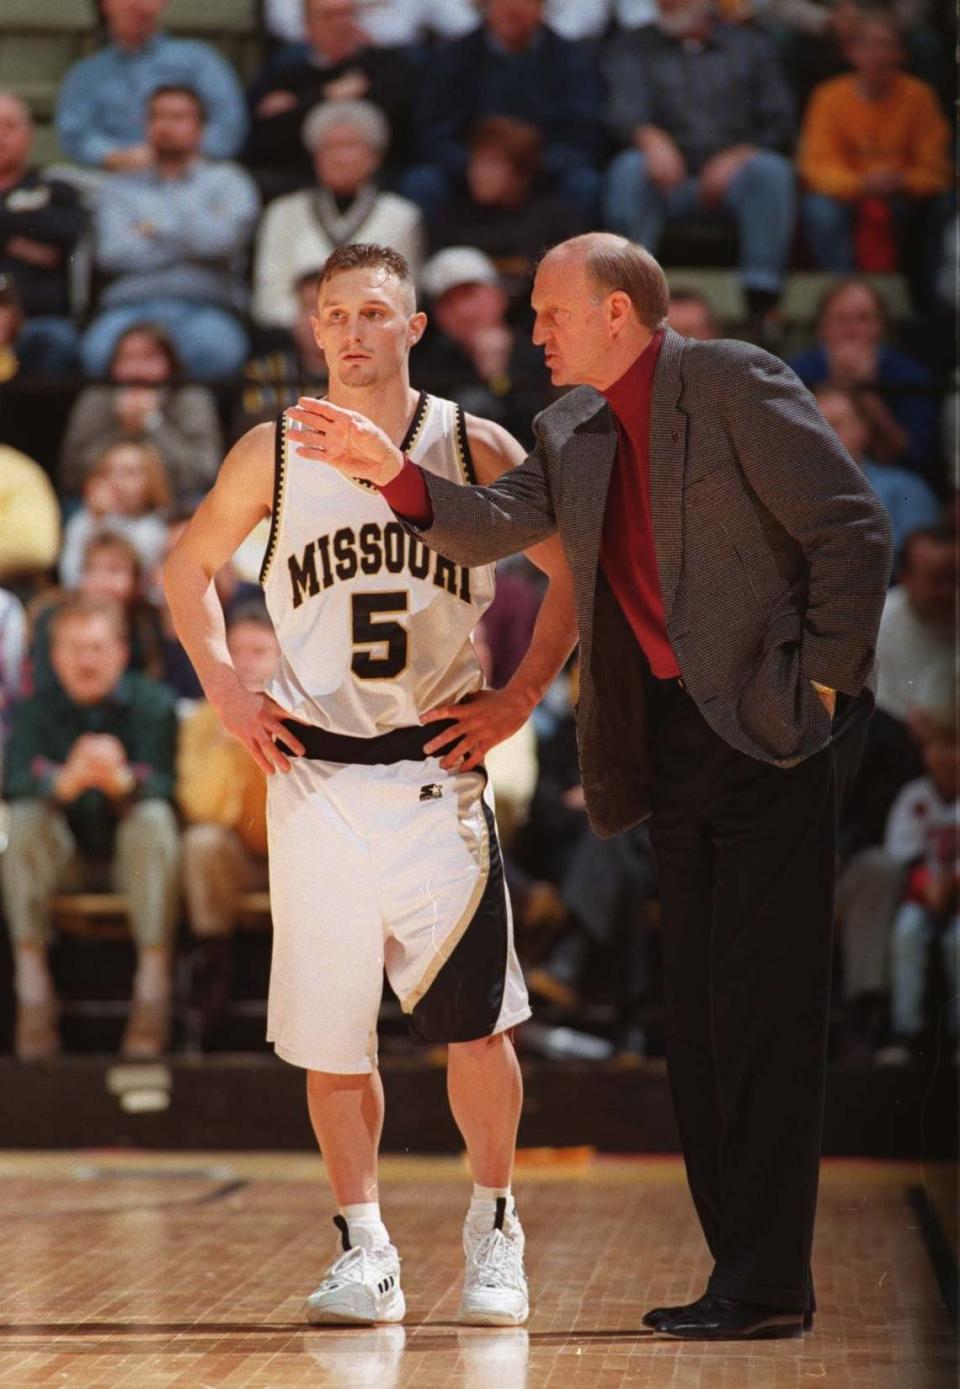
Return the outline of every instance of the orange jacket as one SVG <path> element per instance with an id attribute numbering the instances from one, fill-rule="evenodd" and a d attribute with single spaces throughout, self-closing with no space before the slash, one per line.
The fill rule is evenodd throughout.
<path id="1" fill-rule="evenodd" d="M 950 186 L 949 129 L 934 92 L 926 83 L 905 74 L 897 74 L 888 96 L 878 102 L 864 98 L 856 76 L 851 73 L 819 84 L 810 100 L 800 138 L 797 164 L 809 190 L 839 199 L 854 199 L 861 194 L 863 175 L 876 171 L 903 173 L 905 191 L 918 197 L 944 191 Z"/>
<path id="2" fill-rule="evenodd" d="M 266 808 L 266 777 L 241 744 L 226 734 L 213 707 L 204 702 L 189 716 L 180 731 L 177 765 L 177 799 L 184 818 L 193 823 L 213 823 L 235 830 L 246 848 L 257 857 L 265 857 L 267 849 Z"/>

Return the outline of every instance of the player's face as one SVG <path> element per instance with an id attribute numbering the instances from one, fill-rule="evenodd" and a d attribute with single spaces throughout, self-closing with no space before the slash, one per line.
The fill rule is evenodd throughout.
<path id="1" fill-rule="evenodd" d="M 553 385 L 605 384 L 604 364 L 610 343 L 604 307 L 604 297 L 589 275 L 583 262 L 569 255 L 546 257 L 537 272 L 531 301 L 535 316 L 533 343 L 544 348 L 546 362 Z"/>
<path id="2" fill-rule="evenodd" d="M 321 285 L 314 324 L 315 337 L 325 356 L 331 381 L 353 389 L 376 385 L 403 372 L 410 349 L 422 334 L 426 320 L 424 314 L 412 313 L 409 289 L 386 271 L 374 267 L 341 272 Z"/>

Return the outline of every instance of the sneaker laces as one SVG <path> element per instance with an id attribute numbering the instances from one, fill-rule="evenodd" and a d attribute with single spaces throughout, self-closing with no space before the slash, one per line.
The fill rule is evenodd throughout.
<path id="1" fill-rule="evenodd" d="M 518 1268 L 517 1248 L 502 1230 L 494 1229 L 482 1236 L 471 1251 L 470 1260 L 472 1279 L 487 1287 L 500 1288 L 511 1288 L 516 1286 L 518 1274 L 522 1277 L 522 1267 Z"/>
<path id="2" fill-rule="evenodd" d="M 332 1289 L 350 1283 L 364 1284 L 368 1279 L 368 1274 L 376 1269 L 378 1264 L 384 1264 L 388 1261 L 382 1257 L 388 1250 L 368 1250 L 361 1246 L 355 1246 L 340 1254 L 331 1265 L 319 1287 Z"/>

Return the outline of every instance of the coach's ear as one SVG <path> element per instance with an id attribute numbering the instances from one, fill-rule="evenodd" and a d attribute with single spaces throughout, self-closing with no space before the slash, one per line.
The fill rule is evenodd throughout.
<path id="1" fill-rule="evenodd" d="M 410 347 L 414 346 L 422 337 L 428 321 L 425 313 L 421 311 L 416 313 L 410 318 L 408 326 L 408 342 Z"/>

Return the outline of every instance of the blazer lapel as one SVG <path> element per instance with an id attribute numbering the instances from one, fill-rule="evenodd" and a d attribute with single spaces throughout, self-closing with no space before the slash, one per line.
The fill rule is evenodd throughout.
<path id="1" fill-rule="evenodd" d="M 676 405 L 682 388 L 680 365 L 685 341 L 669 327 L 665 333 L 654 375 L 651 403 L 650 439 L 650 470 L 651 504 L 655 547 L 665 616 L 669 618 L 680 574 L 682 554 L 682 491 L 686 441 L 687 418 Z"/>
<path id="2" fill-rule="evenodd" d="M 568 454 L 576 470 L 576 482 L 572 492 L 581 523 L 578 545 L 569 554 L 572 566 L 579 571 L 581 579 L 580 591 L 590 595 L 591 601 L 595 586 L 607 495 L 616 451 L 616 430 L 608 410 L 602 401 L 597 413 L 579 425 L 567 445 Z"/>

